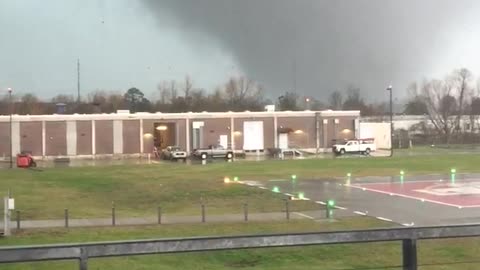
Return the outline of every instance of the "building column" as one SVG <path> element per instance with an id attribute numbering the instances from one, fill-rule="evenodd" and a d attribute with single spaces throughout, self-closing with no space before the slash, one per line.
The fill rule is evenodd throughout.
<path id="1" fill-rule="evenodd" d="M 186 150 L 187 154 L 191 154 L 190 153 L 190 123 L 188 116 L 185 120 L 186 122 Z"/>
<path id="2" fill-rule="evenodd" d="M 274 148 L 278 148 L 279 147 L 278 144 L 278 122 L 277 115 L 274 115 Z"/>
<path id="3" fill-rule="evenodd" d="M 325 153 L 327 151 L 328 141 L 328 122 L 329 120 L 327 119 L 323 119 L 322 131 L 323 135 L 323 147 Z"/>
<path id="4" fill-rule="evenodd" d="M 114 120 L 113 123 L 113 149 L 113 154 L 123 154 L 123 120 Z"/>
<path id="5" fill-rule="evenodd" d="M 91 123 L 92 137 L 91 135 L 92 141 L 92 155 L 95 156 L 96 154 L 96 125 L 95 120 L 92 120 Z"/>
<path id="6" fill-rule="evenodd" d="M 321 114 L 317 113 L 315 115 L 315 130 L 316 148 L 316 153 L 318 154 L 320 146 L 320 115 Z"/>
<path id="7" fill-rule="evenodd" d="M 140 121 L 139 135 L 140 137 L 140 149 L 139 153 L 142 154 L 144 153 L 144 140 L 143 123 L 143 119 L 138 120 Z"/>
<path id="8" fill-rule="evenodd" d="M 334 139 L 336 140 L 338 139 L 337 135 L 338 135 L 337 127 L 339 123 L 339 119 L 334 119 Z"/>
<path id="9" fill-rule="evenodd" d="M 12 153 L 10 153 L 12 158 L 14 159 L 17 154 L 21 152 L 20 135 L 20 123 L 18 122 L 12 122 L 11 136 L 12 144 Z"/>
<path id="10" fill-rule="evenodd" d="M 67 143 L 67 156 L 76 156 L 77 154 L 77 122 L 75 121 L 67 121 L 66 124 L 66 131 L 67 135 L 66 139 Z"/>
<path id="11" fill-rule="evenodd" d="M 358 118 L 357 117 L 354 121 L 355 137 L 355 138 L 359 139 L 357 138 L 360 138 L 360 119 Z"/>
<path id="12" fill-rule="evenodd" d="M 42 157 L 45 158 L 46 154 L 46 125 L 45 121 L 43 121 L 41 122 L 42 126 Z"/>
<path id="13" fill-rule="evenodd" d="M 231 140 L 230 145 L 231 143 L 231 148 L 234 152 L 236 147 L 235 142 L 235 134 L 234 119 L 232 115 L 230 118 L 230 136 Z"/>

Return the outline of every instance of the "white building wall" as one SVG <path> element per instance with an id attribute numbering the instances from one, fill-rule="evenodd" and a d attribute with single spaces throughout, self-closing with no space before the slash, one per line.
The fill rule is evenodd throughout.
<path id="1" fill-rule="evenodd" d="M 66 133 L 67 149 L 67 155 L 69 156 L 73 156 L 77 155 L 77 128 L 76 121 L 67 121 L 66 124 L 66 129 L 67 135 Z"/>
<path id="2" fill-rule="evenodd" d="M 114 148 L 114 154 L 122 154 L 123 152 L 123 121 L 121 120 L 114 120 L 113 124 L 113 128 Z"/>
<path id="3" fill-rule="evenodd" d="M 21 152 L 20 145 L 20 123 L 18 122 L 13 122 L 12 125 L 12 151 L 11 155 L 14 156 Z"/>
<path id="4" fill-rule="evenodd" d="M 390 123 L 360 123 L 360 138 L 374 138 L 377 149 L 391 149 L 391 138 L 390 133 L 391 135 Z"/>

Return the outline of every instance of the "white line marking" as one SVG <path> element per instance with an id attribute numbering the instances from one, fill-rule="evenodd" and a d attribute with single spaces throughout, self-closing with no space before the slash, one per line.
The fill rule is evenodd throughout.
<path id="1" fill-rule="evenodd" d="M 390 222 L 394 222 L 390 219 L 381 217 L 375 217 L 380 220 Z"/>
<path id="2" fill-rule="evenodd" d="M 367 185 L 386 184 L 390 184 L 388 185 L 395 184 L 401 184 L 401 182 L 399 181 L 391 181 L 389 182 L 362 182 L 354 184 L 343 184 L 346 186 L 355 187 L 355 185 L 362 185 L 369 186 Z M 435 183 L 445 181 L 442 179 L 432 179 L 430 180 L 406 180 L 405 179 L 404 184 L 413 183 Z M 457 181 L 464 182 L 475 182 L 480 181 L 480 178 L 469 178 L 467 179 L 461 179 Z"/>
<path id="3" fill-rule="evenodd" d="M 294 195 L 288 193 L 284 193 L 284 195 L 292 197 L 294 197 Z"/>
<path id="4" fill-rule="evenodd" d="M 293 212 L 293 213 L 306 218 L 311 219 L 316 219 L 312 217 L 302 213 L 297 212 Z"/>
<path id="5" fill-rule="evenodd" d="M 266 189 L 268 188 L 261 186 L 258 187 L 261 189 L 267 190 Z"/>
<path id="6" fill-rule="evenodd" d="M 409 224 L 407 223 L 401 224 L 401 225 L 406 227 L 410 227 L 414 226 L 414 222 L 413 222 Z"/>
<path id="7" fill-rule="evenodd" d="M 338 206 L 335 206 L 336 209 L 345 210 L 347 210 L 347 208 Z"/>
<path id="8" fill-rule="evenodd" d="M 392 194 L 394 194 L 399 197 L 401 197 L 415 200 L 424 202 L 424 201 L 452 207 L 459 208 L 459 207 L 468 208 L 480 207 L 480 205 L 467 206 L 463 206 L 452 204 L 447 203 L 434 200 L 426 199 L 418 197 L 401 194 L 395 193 Z M 364 191 L 366 190 L 383 194 L 389 195 L 392 193 L 375 189 L 370 188 L 366 188 L 352 185 L 351 187 L 354 188 L 361 189 Z"/>
<path id="9" fill-rule="evenodd" d="M 326 205 L 326 203 L 321 201 L 315 201 L 315 203 L 323 205 Z"/>
<path id="10" fill-rule="evenodd" d="M 303 198 L 303 200 L 308 201 L 312 200 L 309 198 Z"/>
<path id="11" fill-rule="evenodd" d="M 354 213 L 359 215 L 366 216 L 367 214 L 363 212 L 358 211 L 354 211 Z"/>
<path id="12" fill-rule="evenodd" d="M 282 182 L 287 181 L 289 180 L 281 179 L 273 179 L 271 180 L 267 180 L 270 182 Z"/>

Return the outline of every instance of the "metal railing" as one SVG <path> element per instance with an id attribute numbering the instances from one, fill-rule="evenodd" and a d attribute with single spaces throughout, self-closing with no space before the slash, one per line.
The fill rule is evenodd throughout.
<path id="1" fill-rule="evenodd" d="M 0 247 L 0 263 L 8 263 L 55 260 L 78 260 L 80 270 L 87 270 L 89 258 L 171 253 L 194 252 L 240 249 L 301 246 L 314 245 L 375 242 L 402 241 L 403 270 L 417 270 L 417 240 L 468 237 L 480 236 L 480 225 L 462 225 L 461 226 L 427 227 L 384 229 L 349 231 L 285 234 L 233 236 L 168 239 L 90 243 L 78 244 L 11 247 Z"/>

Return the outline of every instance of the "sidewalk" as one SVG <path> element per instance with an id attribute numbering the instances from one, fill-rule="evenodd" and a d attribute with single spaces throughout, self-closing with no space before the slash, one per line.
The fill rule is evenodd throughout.
<path id="1" fill-rule="evenodd" d="M 65 220 L 61 219 L 55 220 L 21 220 L 20 225 L 20 229 L 43 228 L 65 227 Z M 92 219 L 68 219 L 68 227 L 89 227 L 112 226 L 112 218 L 94 218 Z M 206 215 L 205 219 L 205 223 L 236 223 L 245 222 L 244 213 L 240 214 Z M 153 225 L 158 224 L 158 217 L 119 218 L 115 220 L 115 226 L 149 225 Z M 254 213 L 248 214 L 248 221 L 258 222 L 275 221 L 286 221 L 286 212 L 272 212 L 270 213 Z M 161 220 L 161 224 L 197 224 L 202 223 L 202 216 L 180 216 L 164 215 Z M 326 211 L 304 211 L 302 212 L 290 212 L 290 220 L 297 220 L 306 219 L 315 220 L 321 220 L 325 219 Z M 350 216 L 346 211 L 335 210 L 335 217 Z M 16 221 L 11 221 L 10 229 L 16 229 L 17 225 Z M 0 227 L 3 227 L 3 222 L 0 222 Z"/>

